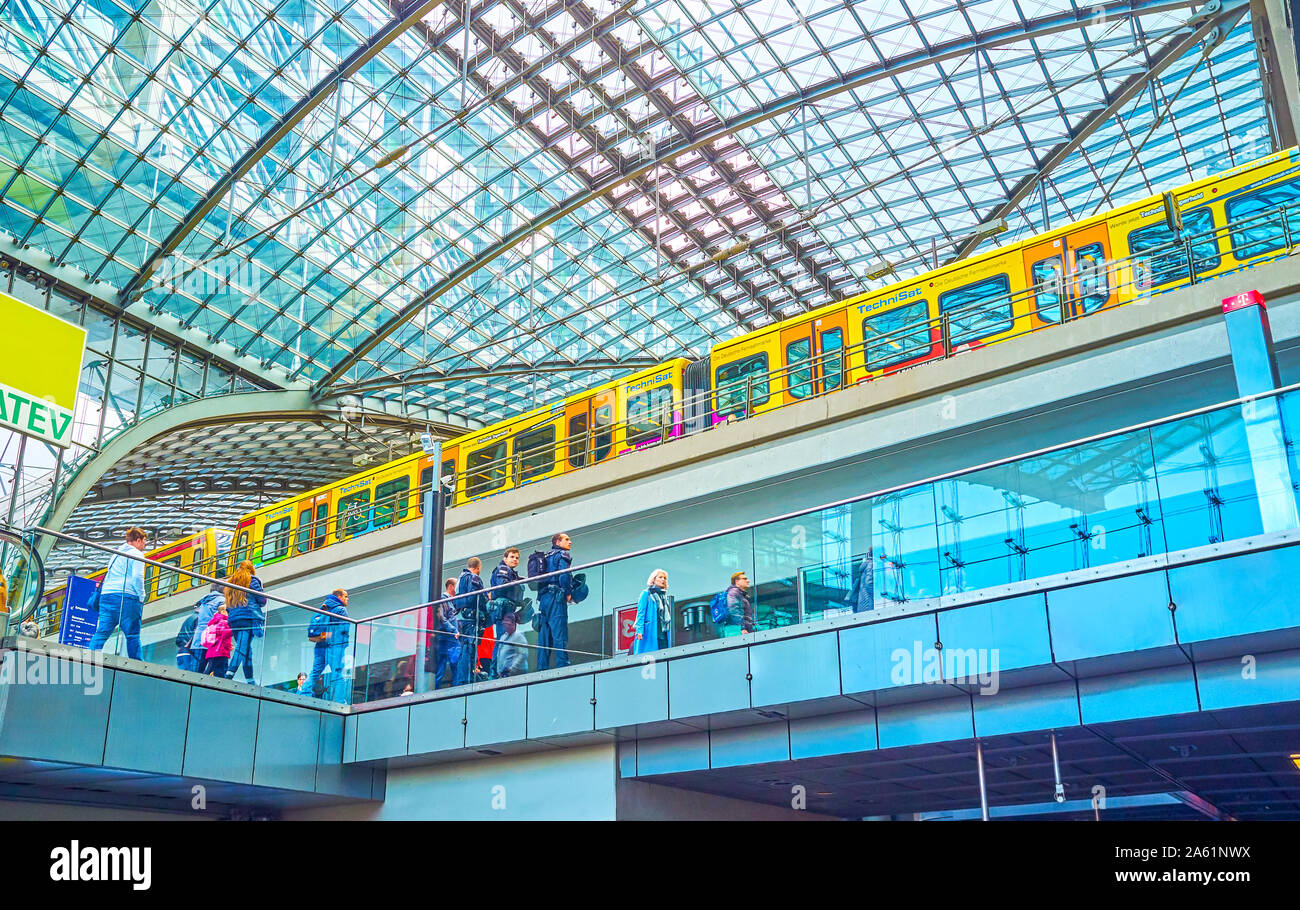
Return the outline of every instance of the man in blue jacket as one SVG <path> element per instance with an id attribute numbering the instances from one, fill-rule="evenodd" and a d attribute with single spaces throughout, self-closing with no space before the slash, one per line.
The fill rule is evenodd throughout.
<path id="1" fill-rule="evenodd" d="M 521 555 L 518 548 L 510 547 L 505 550 L 501 561 L 492 574 L 488 586 L 494 588 L 505 586 L 490 595 L 489 610 L 491 621 L 499 627 L 501 619 L 507 612 L 514 613 L 523 608 L 525 600 L 525 589 L 517 569 Z M 500 636 L 500 628 L 496 632 Z"/>
<path id="2" fill-rule="evenodd" d="M 132 527 L 126 533 L 124 543 L 109 563 L 99 592 L 97 628 L 88 646 L 93 651 L 102 650 L 111 634 L 120 626 L 124 637 L 127 656 L 132 659 L 141 660 L 140 632 L 143 603 L 145 596 L 145 564 L 132 557 L 141 555 L 147 546 L 147 536 L 143 530 Z"/>
<path id="3" fill-rule="evenodd" d="M 457 583 L 457 614 L 461 649 L 454 673 L 453 685 L 462 685 L 473 681 L 473 670 L 477 662 L 477 650 L 481 631 L 484 627 L 483 618 L 485 611 L 484 595 L 475 593 L 483 590 L 484 584 L 481 578 L 481 560 L 471 556 Z"/>
<path id="4" fill-rule="evenodd" d="M 545 670 L 553 666 L 557 668 L 568 666 L 570 662 L 567 652 L 568 636 L 568 605 L 572 600 L 572 576 L 567 570 L 572 565 L 571 540 L 568 534 L 560 531 L 552 536 L 552 548 L 546 558 L 546 573 L 560 573 L 546 578 L 539 582 L 539 613 L 534 622 L 538 633 L 538 670 Z"/>
<path id="5" fill-rule="evenodd" d="M 333 701 L 348 703 L 347 659 L 351 624 L 344 619 L 337 619 L 316 613 L 312 615 L 308 630 L 308 638 L 315 643 L 314 662 L 307 686 L 308 692 L 315 695 L 320 684 L 321 696 Z M 347 617 L 348 592 L 343 589 L 336 589 L 324 600 L 323 609 L 339 617 Z M 325 693 L 321 678 L 327 666 L 332 670 L 330 690 Z"/>

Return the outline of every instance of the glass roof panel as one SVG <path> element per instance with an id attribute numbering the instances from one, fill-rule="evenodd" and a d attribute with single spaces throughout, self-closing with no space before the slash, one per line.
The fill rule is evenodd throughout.
<path id="1" fill-rule="evenodd" d="M 396 0 L 2 0 L 0 17 L 0 228 L 109 284 L 141 290 L 145 303 L 300 379 L 352 387 L 485 420 L 668 356 L 700 356 L 720 340 L 943 262 L 968 244 L 976 226 L 1001 212 L 1009 228 L 976 249 L 1043 229 L 1043 198 L 1055 224 L 1239 163 L 1271 147 L 1250 12 L 1243 0 L 1222 4 L 1224 32 L 1207 57 L 1189 44 L 1158 77 L 1102 121 L 1016 206 L 1006 202 L 1021 180 L 1034 181 L 1045 157 L 1193 30 L 1192 5 L 1108 16 L 1058 0 L 912 0 L 864 3 L 785 0 L 481 0 L 469 7 L 441 3 L 342 77 L 337 68 L 394 22 Z M 321 99 L 281 135 L 276 128 L 306 97 Z M 1066 14 L 1077 20 L 1026 39 L 1020 32 Z"/>

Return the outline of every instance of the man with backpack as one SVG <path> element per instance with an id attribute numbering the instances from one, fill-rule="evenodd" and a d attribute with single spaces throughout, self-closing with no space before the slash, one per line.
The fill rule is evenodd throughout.
<path id="1" fill-rule="evenodd" d="M 501 562 L 492 573 L 488 587 L 509 586 L 493 592 L 489 606 L 491 621 L 498 626 L 506 612 L 515 613 L 523 608 L 525 599 L 524 590 L 521 577 L 517 571 L 517 567 L 520 560 L 520 550 L 515 547 L 510 547 L 505 550 Z"/>
<path id="2" fill-rule="evenodd" d="M 481 561 L 476 557 L 471 557 L 457 582 L 456 601 L 461 650 L 455 668 L 453 685 L 462 685 L 473 681 L 473 672 L 477 663 L 479 638 L 484 625 L 484 595 L 476 593 L 483 590 L 484 584 L 481 578 Z"/>
<path id="3" fill-rule="evenodd" d="M 323 613 L 313 613 L 308 628 L 308 639 L 315 643 L 313 667 L 308 682 L 308 692 L 318 697 L 327 697 L 333 701 L 346 703 L 348 699 L 345 669 L 350 632 L 347 616 L 348 591 L 336 588 L 324 601 L 323 609 L 340 618 L 336 619 Z M 331 684 L 327 693 L 321 679 L 327 666 L 332 671 Z"/>
<path id="4" fill-rule="evenodd" d="M 545 556 L 542 572 L 535 574 L 558 573 L 538 582 L 539 613 L 535 623 L 538 633 L 538 670 L 545 670 L 553 666 L 557 668 L 568 666 L 570 662 L 567 652 L 568 636 L 568 605 L 573 599 L 573 578 L 567 570 L 572 565 L 571 540 L 567 533 L 559 532 L 552 536 L 552 549 Z M 529 570 L 533 574 L 534 559 L 530 557 Z"/>
<path id="5" fill-rule="evenodd" d="M 750 582 L 745 572 L 741 571 L 733 574 L 726 590 L 715 595 L 710 604 L 710 613 L 718 637 L 727 637 L 726 627 L 739 625 L 741 633 L 749 633 L 755 630 L 753 605 L 750 595 Z"/>

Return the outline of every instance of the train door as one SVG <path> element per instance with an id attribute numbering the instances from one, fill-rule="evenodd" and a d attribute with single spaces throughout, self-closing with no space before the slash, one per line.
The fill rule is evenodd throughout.
<path id="1" fill-rule="evenodd" d="M 846 366 L 843 355 L 847 330 L 847 311 L 839 311 L 780 332 L 780 343 L 786 371 L 783 384 L 787 403 L 835 390 L 843 385 Z"/>
<path id="2" fill-rule="evenodd" d="M 1024 262 L 1029 285 L 1035 325 L 1059 323 L 1064 315 L 1068 319 L 1094 312 L 1115 303 L 1115 277 L 1108 272 L 1107 264 L 1110 259 L 1109 239 L 1106 223 L 1100 223 L 1035 245 L 1024 250 Z"/>
<path id="3" fill-rule="evenodd" d="M 294 508 L 297 526 L 295 545 L 295 555 L 300 555 L 317 549 L 325 545 L 328 531 L 329 503 L 330 493 L 326 491 L 299 501 Z"/>
<path id="4" fill-rule="evenodd" d="M 602 462 L 610 457 L 614 449 L 615 413 L 617 400 L 616 389 L 609 389 L 584 400 L 570 404 L 566 409 L 562 431 L 568 442 L 565 469 L 571 470 Z"/>
<path id="5" fill-rule="evenodd" d="M 455 504 L 455 496 L 458 488 L 457 465 L 457 447 L 443 448 L 438 476 L 449 491 L 444 501 L 444 507 L 450 507 Z M 434 479 L 434 467 L 429 457 L 424 457 L 419 460 L 418 488 L 415 496 L 417 510 L 423 515 L 425 495 L 433 489 Z"/>

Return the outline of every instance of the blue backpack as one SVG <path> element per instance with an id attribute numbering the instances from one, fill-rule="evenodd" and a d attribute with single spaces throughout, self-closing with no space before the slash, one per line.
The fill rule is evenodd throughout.
<path id="1" fill-rule="evenodd" d="M 709 611 L 711 618 L 715 623 L 722 624 L 726 622 L 730 616 L 727 600 L 727 594 L 725 590 L 714 595 L 709 604 Z"/>
<path id="2" fill-rule="evenodd" d="M 309 623 L 307 634 L 308 640 L 316 638 L 328 630 L 329 619 L 324 614 L 314 613 Z"/>
<path id="3" fill-rule="evenodd" d="M 529 556 L 527 564 L 527 574 L 530 578 L 547 573 L 547 553 L 542 551 L 535 551 Z M 549 580 L 542 582 L 534 580 L 529 582 L 531 589 L 535 591 L 539 591 L 542 585 L 549 583 Z"/>

